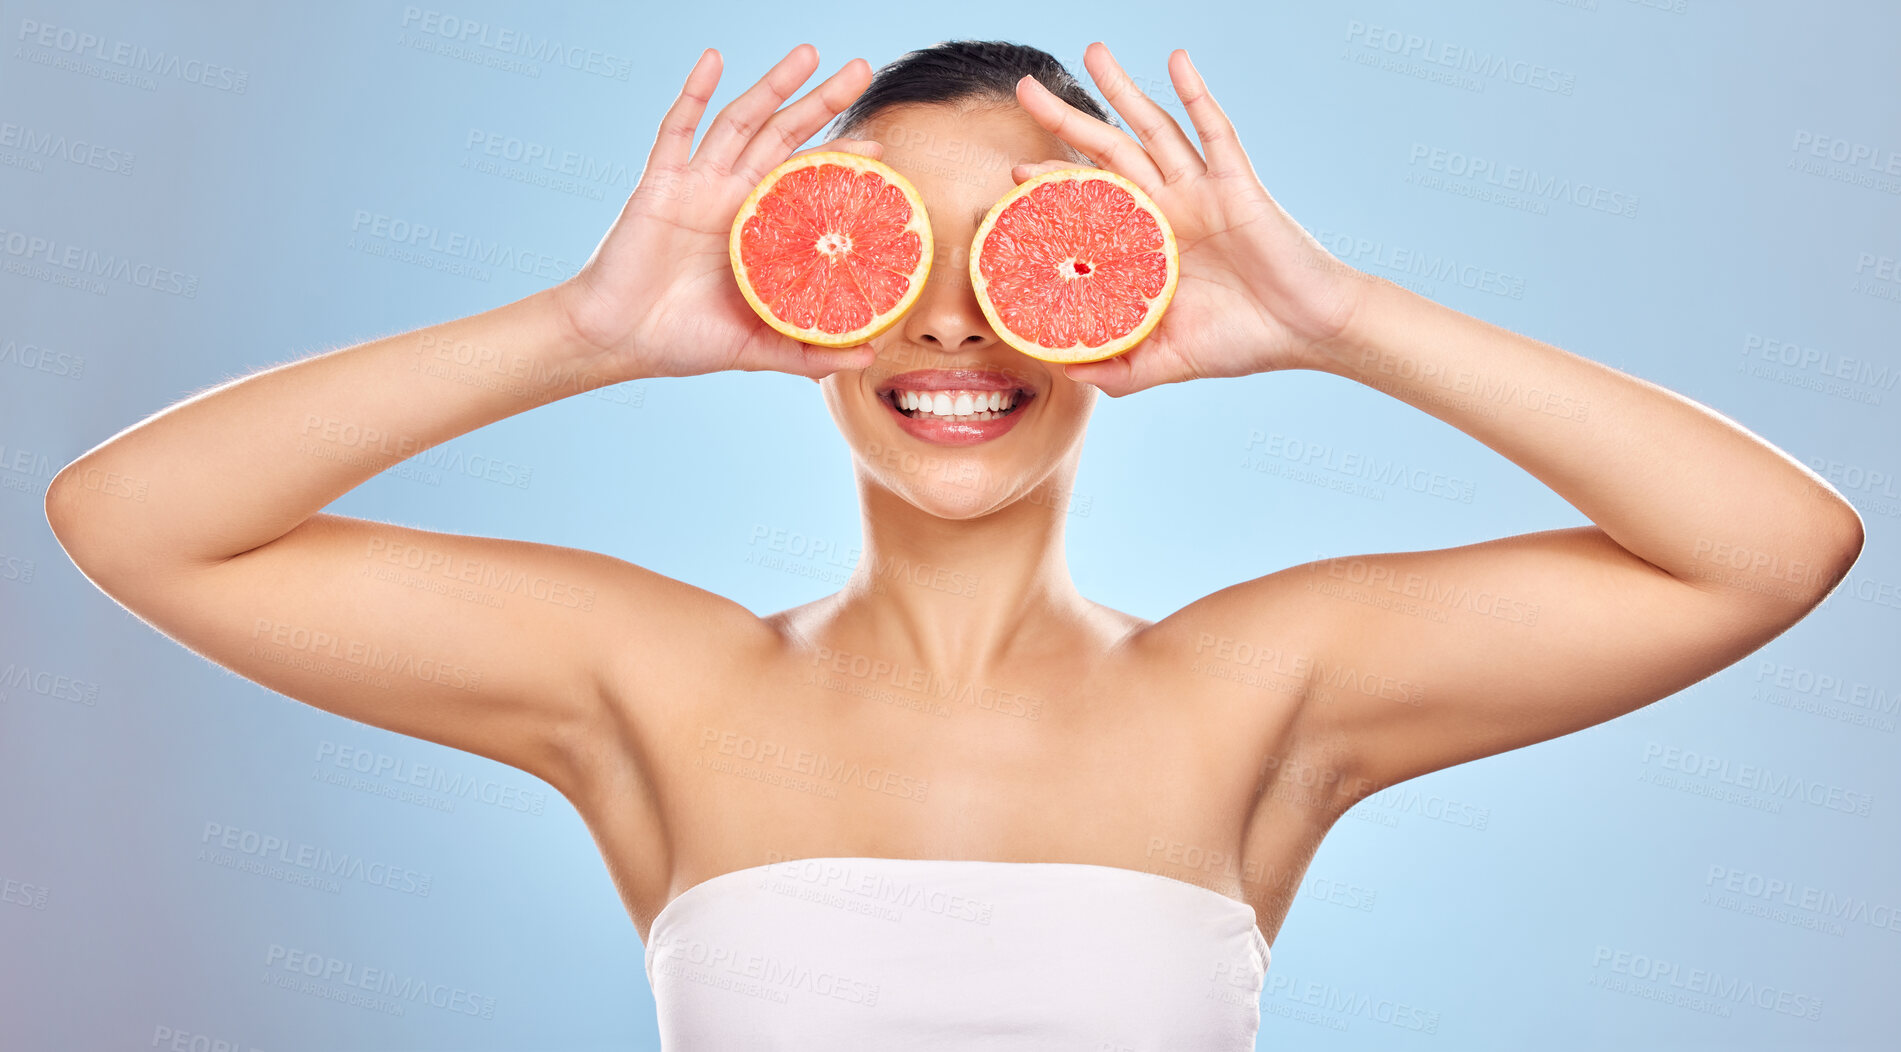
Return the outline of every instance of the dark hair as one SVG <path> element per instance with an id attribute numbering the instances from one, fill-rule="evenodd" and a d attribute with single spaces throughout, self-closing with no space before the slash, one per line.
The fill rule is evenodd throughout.
<path id="1" fill-rule="evenodd" d="M 1029 74 L 1060 98 L 1085 113 L 1118 127 L 1117 122 L 1059 60 L 1038 48 L 1002 41 L 952 40 L 910 52 L 878 69 L 864 92 L 834 120 L 831 138 L 849 135 L 886 108 L 906 103 L 943 103 L 1014 104 L 1018 79 Z"/>

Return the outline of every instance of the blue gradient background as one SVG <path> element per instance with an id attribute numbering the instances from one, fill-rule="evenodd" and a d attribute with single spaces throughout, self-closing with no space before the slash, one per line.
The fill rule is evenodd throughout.
<path id="1" fill-rule="evenodd" d="M 250 1049 L 637 1049 L 657 1047 L 641 948 L 583 824 L 549 788 L 506 766 L 334 717 L 264 690 L 171 643 L 97 591 L 66 561 L 42 519 L 43 486 L 57 466 L 184 395 L 284 360 L 476 312 L 521 296 L 569 272 L 468 277 L 375 257 L 350 246 L 359 209 L 478 236 L 575 265 L 589 254 L 630 189 L 659 118 L 701 46 L 726 55 L 719 106 L 800 39 L 819 45 L 826 73 L 856 54 L 878 64 L 945 37 L 1009 38 L 1047 48 L 1079 70 L 1084 45 L 1104 39 L 1137 77 L 1164 82 L 1167 48 L 1189 47 L 1277 199 L 1339 254 L 1376 274 L 1402 248 L 1522 278 L 1522 299 L 1439 281 L 1416 286 L 1444 303 L 1683 391 L 1819 467 L 1864 511 L 1869 544 L 1852 577 L 1820 610 L 1755 656 L 1653 707 L 1582 733 L 1409 782 L 1363 803 L 1334 829 L 1275 945 L 1259 1048 L 1890 1048 L 1901 1017 L 1901 890 L 1896 639 L 1901 636 L 1899 284 L 1856 271 L 1861 256 L 1901 257 L 1901 193 L 1802 170 L 1801 133 L 1901 151 L 1900 16 L 1893 4 L 1720 4 L 1704 0 L 1226 5 L 742 5 L 542 6 L 458 1 L 432 11 L 595 47 L 630 63 L 625 82 L 540 62 L 531 77 L 417 48 L 402 4 L 355 3 L 336 10 L 128 4 L 0 3 L 0 122 L 130 153 L 129 174 L 0 147 L 0 700 L 0 1049 L 150 1049 L 173 1031 Z M 1438 547 L 1585 521 L 1537 480 L 1456 430 L 1367 387 L 1304 372 L 1177 385 L 1099 404 L 1068 525 L 1070 564 L 1085 595 L 1152 619 L 1217 588 L 1319 555 Z M 756 530 L 785 530 L 849 551 L 859 538 L 847 452 L 807 380 L 731 373 L 630 384 L 505 420 L 440 448 L 531 469 L 526 488 L 438 468 L 379 476 L 333 506 L 342 514 L 599 549 L 727 595 L 763 614 L 829 592 L 844 570 L 813 558 L 802 575 L 750 564 Z M 490 1020 L 414 1003 L 401 1018 L 266 985 L 272 944 L 417 976 L 494 999 Z M 347 879 L 333 894 L 219 866 L 198 857 L 207 822 L 387 861 L 430 878 L 426 897 Z M 1417 184 L 1416 143 L 1635 194 L 1634 218 L 1553 201 L 1542 215 Z M 1254 432 L 1407 463 L 1472 483 L 1469 505 L 1386 486 L 1378 499 L 1250 468 Z M 1772 811 L 1651 784 L 1658 749 L 1684 749 L 1872 795 L 1865 817 L 1786 799 Z M 1553 67 L 1576 78 L 1569 96 L 1484 77 L 1477 92 L 1381 68 L 1356 23 Z M 448 812 L 313 778 L 334 746 L 440 767 L 488 792 L 541 793 L 542 814 L 460 798 Z M 125 85 L 45 62 L 72 56 L 25 31 L 35 21 L 243 71 L 242 93 L 162 75 Z M 1604 952 L 1643 955 L 1822 1000 L 1813 1021 L 1732 999 L 1713 1013 L 1670 1003 L 1672 983 L 1614 973 Z M 190 298 L 111 280 L 90 292 L 23 274 L 19 233 L 194 275 Z M 575 193 L 482 171 L 475 131 L 579 153 L 625 170 Z M 1784 906 L 1782 920 L 1711 903 L 1711 872 L 1731 870 L 1817 889 L 1858 916 Z M 1776 369 L 1746 342 L 1752 334 L 1862 360 L 1884 377 L 1818 392 L 1816 367 Z M 1792 706 L 1765 667 L 1878 690 L 1859 723 Z M 1381 1021 L 1393 1004 L 1432 1014 L 1434 1034 Z"/>

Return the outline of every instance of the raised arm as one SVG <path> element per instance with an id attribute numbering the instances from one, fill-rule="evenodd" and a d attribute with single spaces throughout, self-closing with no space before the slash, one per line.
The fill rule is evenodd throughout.
<path id="1" fill-rule="evenodd" d="M 1181 609 L 1148 630 L 1149 642 L 1182 664 L 1272 653 L 1284 690 L 1256 697 L 1298 700 L 1295 737 L 1309 757 L 1321 757 L 1344 802 L 1405 778 L 1578 730 L 1662 698 L 1736 661 L 1797 622 L 1837 584 L 1860 552 L 1863 528 L 1855 510 L 1817 475 L 1732 421 L 1671 391 L 1454 311 L 1340 264 L 1278 207 L 1255 176 L 1236 134 L 1183 51 L 1170 55 L 1170 72 L 1201 149 L 1094 43 L 1084 58 L 1105 96 L 1136 132 L 1133 140 L 1026 82 L 1018 99 L 1047 129 L 1146 188 L 1166 212 L 1184 249 L 1177 299 L 1149 339 L 1126 355 L 1066 370 L 1114 396 L 1181 380 L 1299 368 L 1335 372 L 1397 397 L 1468 433 L 1532 473 L 1595 523 L 1449 549 L 1323 559 L 1225 589 Z"/>
<path id="2" fill-rule="evenodd" d="M 570 791 L 588 761 L 618 744 L 625 712 L 663 703 L 673 682 L 767 637 L 765 625 L 738 604 L 615 558 L 564 547 L 419 530 L 321 512 L 330 502 L 388 467 L 483 425 L 581 391 L 640 377 L 772 368 L 815 377 L 865 358 L 867 350 L 815 351 L 770 330 L 746 307 L 726 267 L 726 230 L 751 185 L 862 91 L 869 69 L 856 60 L 794 104 L 778 108 L 817 68 L 817 52 L 802 44 L 720 113 L 696 152 L 689 147 L 720 72 L 718 53 L 704 52 L 664 121 L 641 181 L 613 227 L 575 279 L 484 313 L 284 364 L 197 394 L 119 433 L 68 465 L 47 488 L 46 515 L 65 551 L 96 585 L 142 619 L 201 655 L 272 689 L 332 713 L 497 759 Z"/>
<path id="3" fill-rule="evenodd" d="M 1800 620 L 1840 582 L 1862 547 L 1862 523 L 1853 508 L 1814 473 L 1733 421 L 1664 388 L 1451 310 L 1388 282 L 1374 281 L 1348 330 L 1312 365 L 1380 389 L 1466 432 L 1529 471 L 1594 523 L 1448 549 L 1345 557 L 1318 561 L 1227 590 L 1190 617 L 1215 616 L 1244 634 L 1268 632 L 1271 618 L 1299 618 L 1314 688 L 1302 717 L 1304 734 L 1327 745 L 1363 793 L 1451 765 L 1584 729 L 1672 694 L 1743 658 Z M 1328 682 L 1343 669 L 1410 685 L 1407 692 L 1368 692 L 1365 682 Z"/>
<path id="4" fill-rule="evenodd" d="M 583 552 L 513 541 L 440 533 L 321 513 L 336 498 L 392 464 L 485 424 L 603 382 L 581 345 L 567 334 L 559 304 L 545 291 L 482 314 L 278 366 L 193 396 L 116 435 L 67 466 L 47 489 L 47 517 L 67 553 L 98 587 L 154 627 L 203 656 L 278 692 L 344 716 L 492 757 L 556 783 L 573 741 L 599 719 L 605 647 L 614 622 L 630 614 L 621 593 L 658 599 L 666 587 L 635 568 Z M 459 367 L 480 354 L 496 367 Z M 621 629 L 639 638 L 639 620 Z"/>

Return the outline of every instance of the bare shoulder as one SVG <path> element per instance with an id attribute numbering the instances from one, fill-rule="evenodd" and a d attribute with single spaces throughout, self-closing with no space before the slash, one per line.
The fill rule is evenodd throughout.
<path id="1" fill-rule="evenodd" d="M 1256 791 L 1284 804 L 1298 796 L 1299 811 L 1322 829 L 1368 792 L 1366 782 L 1351 765 L 1351 752 L 1339 738 L 1339 730 L 1314 713 L 1328 699 L 1327 682 L 1338 674 L 1324 645 L 1329 633 L 1324 618 L 1317 616 L 1311 592 L 1312 564 L 1300 564 L 1219 589 L 1133 631 L 1125 645 L 1132 665 L 1151 689 L 1166 693 L 1174 708 L 1206 723 L 1212 749 L 1223 750 L 1226 761 L 1252 769 Z"/>
<path id="2" fill-rule="evenodd" d="M 1304 697 L 1315 676 L 1314 654 L 1317 637 L 1313 619 L 1306 614 L 1305 566 L 1295 566 L 1223 588 L 1191 602 L 1154 622 L 1143 622 L 1132 631 L 1126 644 L 1145 665 L 1179 682 L 1184 689 L 1262 700 L 1278 695 L 1290 707 Z"/>

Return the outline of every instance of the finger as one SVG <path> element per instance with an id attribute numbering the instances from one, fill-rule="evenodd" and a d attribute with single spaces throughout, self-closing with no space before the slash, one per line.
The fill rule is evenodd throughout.
<path id="1" fill-rule="evenodd" d="M 1155 384 L 1158 380 L 1143 378 L 1136 350 L 1131 351 L 1111 358 L 1095 362 L 1064 365 L 1065 376 L 1074 381 L 1090 384 L 1111 397 L 1120 397 Z"/>
<path id="2" fill-rule="evenodd" d="M 1027 74 L 1017 82 L 1017 97 L 1020 103 L 1041 126 L 1086 156 L 1129 178 L 1146 191 L 1151 191 L 1162 184 L 1161 172 L 1136 141 L 1102 121 L 1082 112 L 1056 96 L 1033 77 Z"/>
<path id="3" fill-rule="evenodd" d="M 876 140 L 842 138 L 829 141 L 806 150 L 800 151 L 790 156 L 798 157 L 809 153 L 834 151 L 851 153 L 881 160 L 884 144 Z"/>
<path id="4" fill-rule="evenodd" d="M 869 342 L 843 347 L 829 347 L 806 343 L 761 325 L 753 338 L 726 368 L 752 372 L 779 372 L 818 380 L 837 371 L 866 369 L 875 363 L 877 352 Z"/>
<path id="5" fill-rule="evenodd" d="M 772 360 L 761 368 L 803 376 L 816 381 L 835 372 L 867 369 L 876 361 L 876 353 L 868 343 L 842 348 L 829 348 L 788 340 L 790 347 L 782 354 L 775 354 Z"/>
<path id="6" fill-rule="evenodd" d="M 733 167 L 733 172 L 754 184 L 795 151 L 861 94 L 870 81 L 872 68 L 863 59 L 854 58 L 838 71 L 798 100 L 770 117 L 740 154 Z"/>
<path id="7" fill-rule="evenodd" d="M 783 102 L 806 81 L 817 68 L 818 52 L 811 44 L 800 44 L 777 63 L 756 83 L 720 111 L 692 159 L 693 164 L 704 165 L 718 175 L 728 174 L 742 151 Z"/>
<path id="8" fill-rule="evenodd" d="M 869 343 L 843 348 L 831 348 L 802 345 L 802 355 L 808 367 L 821 377 L 840 371 L 867 369 L 876 362 L 877 353 Z"/>
<path id="9" fill-rule="evenodd" d="M 1116 61 L 1106 45 L 1096 41 L 1085 50 L 1084 63 L 1105 99 L 1125 121 L 1159 169 L 1164 183 L 1170 184 L 1206 172 L 1206 166 L 1200 154 L 1174 119 L 1136 86 L 1133 79 Z"/>
<path id="10" fill-rule="evenodd" d="M 684 165 L 690 157 L 692 142 L 699 121 L 719 80 L 722 64 L 721 56 L 714 48 L 704 50 L 687 77 L 682 90 L 663 118 L 658 134 L 648 157 L 647 169 L 651 171 Z"/>
<path id="11" fill-rule="evenodd" d="M 1249 171 L 1251 167 L 1232 124 L 1209 92 L 1205 83 L 1184 49 L 1177 49 L 1170 54 L 1169 65 L 1172 82 L 1188 116 L 1196 129 L 1205 154 L 1208 174 L 1218 176 L 1233 175 Z"/>
<path id="12" fill-rule="evenodd" d="M 1020 163 L 1013 166 L 1011 170 L 1012 177 L 1018 184 L 1048 172 L 1076 168 L 1073 161 L 1052 160 L 1032 164 Z"/>

